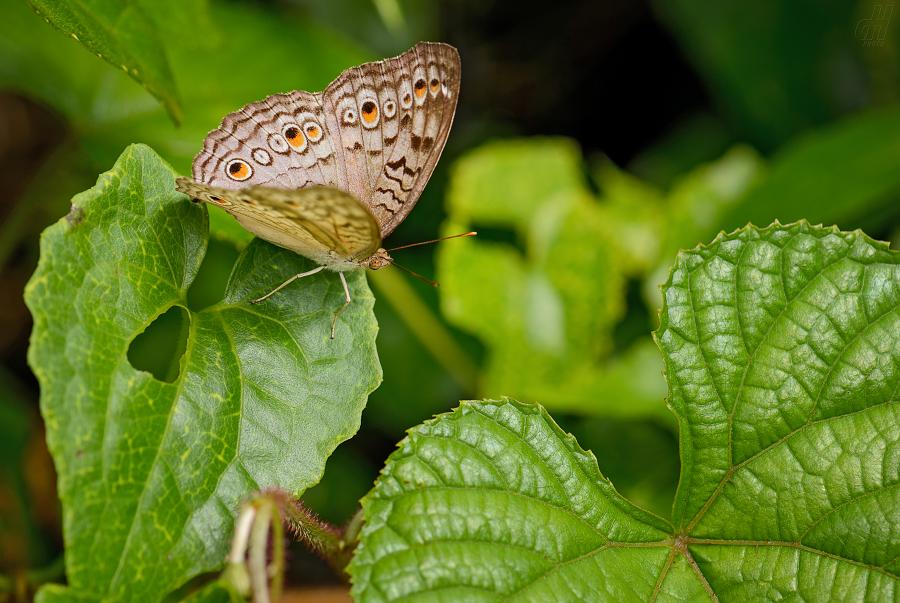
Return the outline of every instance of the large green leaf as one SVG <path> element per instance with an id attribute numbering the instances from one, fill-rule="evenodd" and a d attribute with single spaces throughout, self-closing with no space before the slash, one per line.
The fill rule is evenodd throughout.
<path id="1" fill-rule="evenodd" d="M 601 476 L 593 456 L 557 427 L 542 408 L 513 401 L 464 403 L 459 409 L 413 429 L 389 460 L 374 489 L 363 499 L 366 523 L 351 569 L 356 601 L 784 601 L 900 601 L 900 407 L 896 404 L 900 370 L 900 254 L 858 232 L 847 233 L 802 223 L 761 229 L 747 227 L 680 255 L 663 291 L 665 301 L 656 338 L 665 356 L 670 405 L 680 424 L 682 472 L 671 524 L 630 504 Z"/>
<path id="2" fill-rule="evenodd" d="M 66 566 L 70 594 L 89 599 L 157 601 L 195 575 L 222 566 L 239 501 L 255 489 L 275 485 L 297 494 L 318 481 L 330 452 L 358 429 L 361 410 L 382 376 L 374 345 L 377 328 L 371 311 L 373 300 L 362 273 L 348 277 L 353 302 L 338 319 L 336 339 L 329 338 L 333 313 L 342 306 L 343 290 L 336 274 L 318 274 L 253 307 L 248 303 L 292 275 L 312 267 L 308 260 L 264 242 L 255 240 L 241 254 L 221 302 L 200 312 L 187 312 L 187 345 L 173 383 L 164 383 L 130 365 L 127 355 L 131 341 L 171 307 L 187 308 L 186 295 L 205 252 L 207 227 L 204 209 L 174 191 L 174 172 L 149 148 L 137 145 L 127 149 L 111 171 L 102 175 L 94 188 L 75 197 L 71 213 L 43 234 L 39 267 L 26 289 L 26 299 L 35 321 L 28 361 L 41 383 L 41 407 L 59 477 L 59 491 L 65 512 Z"/>
<path id="3" fill-rule="evenodd" d="M 359 547 L 350 566 L 355 601 L 499 601 L 503 600 L 560 601 L 590 601 L 589 593 L 610 586 L 623 595 L 629 591 L 649 593 L 670 552 L 664 542 L 672 528 L 665 521 L 626 502 L 602 476 L 591 453 L 582 451 L 571 435 L 564 434 L 541 407 L 507 400 L 500 402 L 467 402 L 456 410 L 413 429 L 387 463 L 375 487 L 363 501 L 366 522 Z M 623 581 L 622 590 L 614 584 Z"/>
<path id="4" fill-rule="evenodd" d="M 511 230 L 523 251 L 509 243 L 472 238 L 441 246 L 437 252 L 442 309 L 449 320 L 479 337 L 490 350 L 479 391 L 545 401 L 548 407 L 627 416 L 658 414 L 658 401 L 665 393 L 660 361 L 648 337 L 614 356 L 613 330 L 625 313 L 624 295 L 631 266 L 641 262 L 640 253 L 627 254 L 625 249 L 644 240 L 647 230 L 614 218 L 620 210 L 597 202 L 588 190 L 578 147 L 564 139 L 510 140 L 486 145 L 459 160 L 454 167 L 448 197 L 449 219 L 443 228 L 448 235 L 485 227 Z M 614 388 L 620 395 L 601 399 L 598 394 Z"/>

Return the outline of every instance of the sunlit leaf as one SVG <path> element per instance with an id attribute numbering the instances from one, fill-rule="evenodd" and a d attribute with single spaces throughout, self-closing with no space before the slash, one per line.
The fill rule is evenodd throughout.
<path id="1" fill-rule="evenodd" d="M 541 407 L 510 401 L 464 402 L 461 407 L 411 430 L 364 501 L 366 523 L 352 568 L 356 601 L 617 601 L 897 601 L 900 591 L 900 538 L 895 527 L 900 519 L 900 413 L 897 398 L 900 374 L 900 254 L 859 233 L 800 224 L 747 227 L 680 255 L 663 290 L 665 302 L 656 336 L 665 358 L 670 407 L 679 420 L 682 471 L 671 524 L 629 504 L 600 473 L 594 457 L 558 428 Z"/>
<path id="2" fill-rule="evenodd" d="M 585 601 L 608 588 L 624 602 L 630 593 L 649 595 L 670 551 L 664 543 L 672 529 L 665 521 L 634 506 L 620 496 L 598 470 L 594 455 L 582 450 L 571 435 L 564 434 L 541 407 L 508 400 L 501 402 L 466 402 L 459 409 L 413 429 L 389 460 L 374 489 L 363 501 L 366 523 L 358 550 L 350 566 L 356 602 L 414 599 L 424 601 Z"/>

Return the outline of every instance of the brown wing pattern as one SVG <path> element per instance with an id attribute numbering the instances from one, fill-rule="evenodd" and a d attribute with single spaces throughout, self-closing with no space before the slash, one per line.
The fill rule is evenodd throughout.
<path id="1" fill-rule="evenodd" d="M 323 110 L 315 95 L 300 91 L 285 94 L 272 95 L 261 101 L 247 105 L 237 112 L 227 115 L 218 129 L 211 132 L 204 141 L 204 147 L 193 162 L 193 177 L 199 182 L 231 189 L 237 189 L 252 185 L 292 189 L 318 185 L 346 188 L 338 166 Z"/>
<path id="2" fill-rule="evenodd" d="M 459 87 L 460 64 L 456 49 L 444 44 L 423 42 L 396 58 L 366 64 L 346 70 L 323 92 L 316 95 L 301 91 L 270 96 L 225 117 L 220 127 L 209 134 L 193 164 L 193 178 L 200 183 L 236 191 L 253 185 L 280 189 L 296 189 L 318 185 L 336 188 L 349 193 L 374 215 L 383 239 L 409 214 L 426 184 L 443 149 L 455 111 Z M 235 207 L 224 208 L 238 217 Z"/>
<path id="3" fill-rule="evenodd" d="M 423 42 L 398 57 L 364 65 L 345 71 L 322 94 L 322 105 L 341 135 L 339 153 L 347 170 L 348 190 L 374 214 L 384 238 L 406 218 L 431 175 L 445 144 L 455 112 L 459 88 L 460 62 L 455 48 L 445 44 Z"/>

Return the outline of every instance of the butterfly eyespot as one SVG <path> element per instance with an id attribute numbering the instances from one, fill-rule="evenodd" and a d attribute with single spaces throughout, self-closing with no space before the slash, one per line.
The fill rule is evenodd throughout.
<path id="1" fill-rule="evenodd" d="M 349 125 L 355 123 L 357 118 L 355 110 L 351 108 L 346 110 L 343 115 L 343 119 L 344 123 Z"/>
<path id="2" fill-rule="evenodd" d="M 432 94 L 436 94 L 438 90 L 440 87 L 440 83 L 438 79 L 437 78 L 433 78 L 430 83 L 430 87 Z"/>
<path id="3" fill-rule="evenodd" d="M 363 124 L 368 127 L 374 127 L 378 122 L 378 106 L 373 100 L 366 100 L 361 107 L 361 113 Z"/>
<path id="4" fill-rule="evenodd" d="M 414 86 L 415 96 L 419 99 L 424 98 L 426 91 L 426 83 L 424 79 L 420 79 L 416 81 Z"/>
<path id="5" fill-rule="evenodd" d="M 242 181 L 246 180 L 252 176 L 253 172 L 252 168 L 247 163 L 242 160 L 233 160 L 227 164 L 226 171 L 227 175 L 232 179 L 238 181 Z"/>
<path id="6" fill-rule="evenodd" d="M 447 85 L 446 81 L 445 81 L 441 83 L 441 87 L 442 93 L 446 96 L 448 95 L 449 89 Z"/>
<path id="7" fill-rule="evenodd" d="M 283 136 L 277 134 L 273 134 L 268 137 L 268 146 L 273 150 L 279 153 L 286 153 L 288 150 L 288 144 Z"/>
<path id="8" fill-rule="evenodd" d="M 319 125 L 313 122 L 308 122 L 304 127 L 306 134 L 308 138 L 311 142 L 318 142 L 322 138 L 323 132 Z"/>
<path id="9" fill-rule="evenodd" d="M 307 144 L 307 140 L 299 126 L 294 124 L 290 124 L 284 127 L 283 132 L 284 137 L 293 149 L 299 152 L 301 152 L 305 150 Z"/>
<path id="10" fill-rule="evenodd" d="M 272 157 L 268 152 L 261 148 L 257 148 L 252 151 L 252 156 L 255 161 L 260 164 L 266 166 L 270 165 L 272 162 Z"/>
<path id="11" fill-rule="evenodd" d="M 217 196 L 207 194 L 206 196 L 206 200 L 212 202 L 216 204 L 227 204 L 227 202 L 223 199 Z"/>
<path id="12" fill-rule="evenodd" d="M 389 119 L 394 117 L 396 113 L 396 103 L 392 100 L 388 100 L 384 105 L 384 113 L 385 117 Z"/>

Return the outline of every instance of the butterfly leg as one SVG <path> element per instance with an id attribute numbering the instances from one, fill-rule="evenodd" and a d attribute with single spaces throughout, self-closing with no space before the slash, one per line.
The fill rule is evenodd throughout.
<path id="1" fill-rule="evenodd" d="M 339 314 L 350 304 L 351 300 L 347 283 L 344 276 L 343 272 L 339 272 L 339 274 L 343 287 L 345 294 L 346 299 L 345 303 L 340 310 L 338 310 L 335 314 L 333 322 L 331 335 L 331 339 L 334 339 L 335 333 L 336 321 Z"/>
<path id="2" fill-rule="evenodd" d="M 325 266 L 320 266 L 307 272 L 295 275 L 267 294 L 260 298 L 250 302 L 253 304 L 263 301 L 283 288 L 295 280 L 307 276 L 312 275 L 319 272 L 325 268 Z M 346 284 L 345 289 L 346 291 Z"/>

